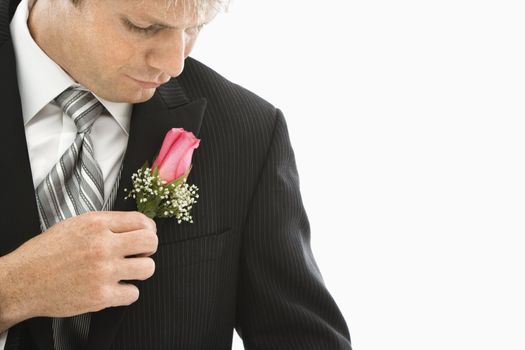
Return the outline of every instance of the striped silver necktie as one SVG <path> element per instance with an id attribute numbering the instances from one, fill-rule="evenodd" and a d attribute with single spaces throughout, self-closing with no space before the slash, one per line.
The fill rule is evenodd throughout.
<path id="1" fill-rule="evenodd" d="M 111 210 L 115 199 L 122 168 L 122 163 L 116 182 L 108 199 L 104 204 L 104 184 L 103 175 L 99 165 L 94 157 L 94 149 L 90 134 L 92 125 L 105 109 L 92 93 L 79 87 L 70 87 L 58 96 L 55 100 L 66 114 L 74 121 L 77 128 L 77 135 L 72 145 L 66 150 L 57 163 L 43 181 L 37 186 L 36 195 L 42 231 L 46 230 L 58 222 L 71 217 L 90 211 Z M 85 346 L 88 335 L 90 319 L 90 312 L 76 316 L 60 318 L 52 318 L 52 325 L 55 350 L 72 350 L 81 349 Z"/>
<path id="2" fill-rule="evenodd" d="M 90 137 L 90 132 L 93 124 L 104 110 L 104 106 L 96 99 L 91 92 L 74 87 L 69 87 L 55 99 L 65 113 L 74 121 L 77 128 L 77 135 L 72 145 L 64 153 L 46 177 L 38 186 L 36 191 L 39 214 L 44 225 L 43 230 L 47 229 L 62 220 L 90 211 L 98 211 L 102 209 L 104 201 L 104 184 L 103 175 L 99 165 L 95 159 L 92 141 Z"/>

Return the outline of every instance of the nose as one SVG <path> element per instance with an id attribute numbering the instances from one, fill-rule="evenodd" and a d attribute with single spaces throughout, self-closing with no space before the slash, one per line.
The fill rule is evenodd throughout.
<path id="1" fill-rule="evenodd" d="M 157 42 L 154 48 L 151 49 L 147 55 L 146 61 L 149 66 L 157 69 L 172 77 L 176 77 L 183 72 L 186 48 L 185 38 L 183 33 L 175 33 L 175 34 L 165 39 L 161 42 Z"/>

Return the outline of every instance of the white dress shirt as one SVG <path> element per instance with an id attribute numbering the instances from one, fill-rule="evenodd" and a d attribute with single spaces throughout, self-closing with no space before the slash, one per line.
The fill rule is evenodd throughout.
<path id="1" fill-rule="evenodd" d="M 51 170 L 63 154 L 71 145 L 76 137 L 77 129 L 72 119 L 65 114 L 53 99 L 71 85 L 79 85 L 76 81 L 51 59 L 44 52 L 33 39 L 28 29 L 27 22 L 29 11 L 31 4 L 26 0 L 22 0 L 18 7 L 10 24 L 12 39 L 16 58 L 17 72 L 28 151 L 34 186 L 35 189 Z M 115 183 L 127 145 L 132 104 L 107 101 L 95 95 L 107 109 L 94 123 L 90 134 L 93 142 L 94 156 L 101 168 L 103 174 L 105 199 L 109 197 Z M 0 350 L 4 349 L 8 330 L 0 334 Z"/>

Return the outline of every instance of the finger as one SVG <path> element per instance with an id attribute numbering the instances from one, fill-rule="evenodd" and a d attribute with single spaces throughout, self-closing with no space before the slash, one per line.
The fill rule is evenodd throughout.
<path id="1" fill-rule="evenodd" d="M 106 213 L 105 216 L 110 230 L 115 233 L 127 232 L 136 230 L 148 228 L 156 230 L 156 222 L 145 215 L 139 212 L 135 211 L 104 211 L 100 213 Z"/>
<path id="2" fill-rule="evenodd" d="M 150 229 L 141 229 L 134 231 L 116 234 L 114 235 L 115 243 L 115 249 L 117 254 L 122 257 L 131 256 L 139 254 L 152 254 L 156 252 L 158 244 L 158 238 L 156 232 Z"/>
<path id="3" fill-rule="evenodd" d="M 111 306 L 124 306 L 129 305 L 137 301 L 139 297 L 139 289 L 135 285 L 128 283 L 118 283 L 114 289 L 114 293 L 111 302 Z"/>
<path id="4" fill-rule="evenodd" d="M 152 258 L 146 257 L 142 257 L 140 258 L 126 258 L 122 259 L 118 265 L 116 276 L 117 280 L 144 280 L 150 278 L 154 274 L 155 268 L 155 263 Z"/>

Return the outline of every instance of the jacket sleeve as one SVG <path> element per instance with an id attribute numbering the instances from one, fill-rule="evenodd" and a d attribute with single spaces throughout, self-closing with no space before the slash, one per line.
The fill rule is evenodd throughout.
<path id="1" fill-rule="evenodd" d="M 286 122 L 281 110 L 277 109 L 274 130 L 266 161 L 261 171 L 243 232 L 240 256 L 236 319 L 236 330 L 243 342 L 245 349 L 300 350 L 318 349 L 329 350 L 351 350 L 349 330 L 339 309 L 326 287 L 310 246 L 310 225 L 301 199 L 299 178 L 294 155 L 289 136 Z"/>

